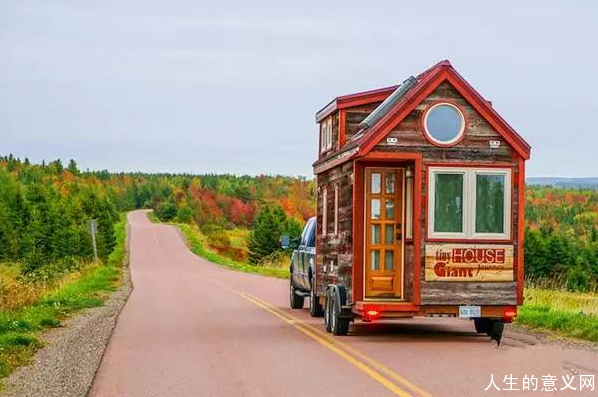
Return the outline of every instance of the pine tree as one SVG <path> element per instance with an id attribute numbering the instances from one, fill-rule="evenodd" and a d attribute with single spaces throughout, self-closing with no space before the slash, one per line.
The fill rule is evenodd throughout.
<path id="1" fill-rule="evenodd" d="M 250 234 L 248 243 L 249 255 L 249 261 L 255 264 L 259 263 L 264 257 L 277 251 L 281 250 L 280 239 L 283 234 L 289 234 L 293 236 L 301 235 L 301 227 L 297 221 L 293 219 L 288 219 L 284 211 L 279 206 L 272 208 L 265 206 L 257 216 L 254 222 L 254 226 Z"/>

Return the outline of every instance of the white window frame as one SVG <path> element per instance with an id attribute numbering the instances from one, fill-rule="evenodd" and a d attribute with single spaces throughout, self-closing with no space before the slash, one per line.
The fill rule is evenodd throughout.
<path id="1" fill-rule="evenodd" d="M 326 140 L 327 136 L 326 131 L 326 123 L 324 120 L 320 125 L 320 153 L 325 153 L 327 144 Z"/>
<path id="2" fill-rule="evenodd" d="M 324 187 L 322 193 L 322 236 L 325 237 L 327 236 L 327 189 L 328 188 Z"/>
<path id="3" fill-rule="evenodd" d="M 466 120 L 464 115 L 460 108 L 453 104 L 448 102 L 440 102 L 433 105 L 426 110 L 424 116 L 423 121 L 423 125 L 426 136 L 435 143 L 442 146 L 451 146 L 458 142 L 462 137 L 464 135 L 465 131 Z M 435 108 L 441 106 L 448 106 L 452 108 L 457 111 L 461 118 L 461 126 L 459 131 L 457 135 L 453 138 L 449 140 L 445 141 L 440 140 L 436 138 L 428 131 L 427 120 L 429 115 Z"/>
<path id="4" fill-rule="evenodd" d="M 333 138 L 332 129 L 332 119 L 331 117 L 327 119 L 327 125 L 326 132 L 327 136 L 326 143 L 327 143 L 326 147 L 326 151 L 328 151 L 332 149 Z"/>
<path id="5" fill-rule="evenodd" d="M 511 168 L 446 167 L 429 167 L 428 184 L 428 238 L 435 239 L 461 239 L 484 240 L 510 240 L 511 236 L 511 204 L 512 199 Z M 438 173 L 445 174 L 459 174 L 463 175 L 463 215 L 462 217 L 463 225 L 461 233 L 445 232 L 434 232 L 435 188 L 435 180 L 434 176 Z M 504 175 L 504 180 L 503 233 L 478 233 L 475 231 L 476 219 L 476 180 L 477 175 Z"/>
<path id="6" fill-rule="evenodd" d="M 332 120 L 331 116 L 320 123 L 320 152 L 325 153 L 332 149 L 333 141 Z"/>

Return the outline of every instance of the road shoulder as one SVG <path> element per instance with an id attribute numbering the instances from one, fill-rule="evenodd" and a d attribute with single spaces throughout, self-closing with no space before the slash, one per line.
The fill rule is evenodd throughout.
<path id="1" fill-rule="evenodd" d="M 92 384 L 119 315 L 131 292 L 132 286 L 127 254 L 122 267 L 123 275 L 121 287 L 116 291 L 105 301 L 103 306 L 88 309 L 65 321 L 64 326 L 44 332 L 40 337 L 43 341 L 45 346 L 36 353 L 33 364 L 17 369 L 5 382 L 5 389 L 0 393 L 2 397 L 38 397 L 86 396 Z M 127 237 L 126 248 L 129 253 L 130 228 L 127 222 Z"/>

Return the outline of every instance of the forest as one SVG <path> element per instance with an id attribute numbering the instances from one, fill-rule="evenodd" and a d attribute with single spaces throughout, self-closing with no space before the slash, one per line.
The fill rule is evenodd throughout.
<path id="1" fill-rule="evenodd" d="M 301 177 L 169 174 L 113 173 L 106 171 L 80 171 L 73 159 L 65 165 L 59 160 L 36 165 L 9 155 L 0 158 L 0 262 L 18 264 L 24 277 L 45 279 L 67 272 L 81 262 L 90 261 L 93 255 L 89 230 L 90 218 L 98 221 L 98 255 L 105 259 L 114 246 L 113 228 L 121 212 L 141 208 L 152 208 L 159 219 L 195 225 L 207 239 L 210 249 L 238 261 L 259 264 L 270 260 L 271 255 L 280 255 L 278 237 L 283 233 L 298 235 L 305 220 L 315 214 L 315 180 Z M 563 189 L 530 185 L 527 190 L 525 260 L 526 277 L 531 283 L 574 291 L 596 291 L 598 284 L 598 191 L 587 189 Z"/>

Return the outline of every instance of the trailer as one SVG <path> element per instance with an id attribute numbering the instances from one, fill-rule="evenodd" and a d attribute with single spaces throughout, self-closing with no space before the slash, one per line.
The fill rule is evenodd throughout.
<path id="1" fill-rule="evenodd" d="M 319 156 L 313 166 L 317 181 L 317 209 L 314 275 L 310 275 L 313 315 L 323 314 L 326 329 L 336 335 L 346 334 L 352 321 L 372 321 L 419 316 L 454 316 L 474 319 L 476 330 L 488 334 L 499 343 L 504 325 L 514 319 L 523 300 L 524 257 L 523 252 L 524 224 L 525 161 L 530 158 L 530 146 L 493 108 L 491 102 L 483 97 L 445 60 L 416 76 L 410 77 L 398 85 L 337 97 L 315 114 L 319 127 Z"/>

